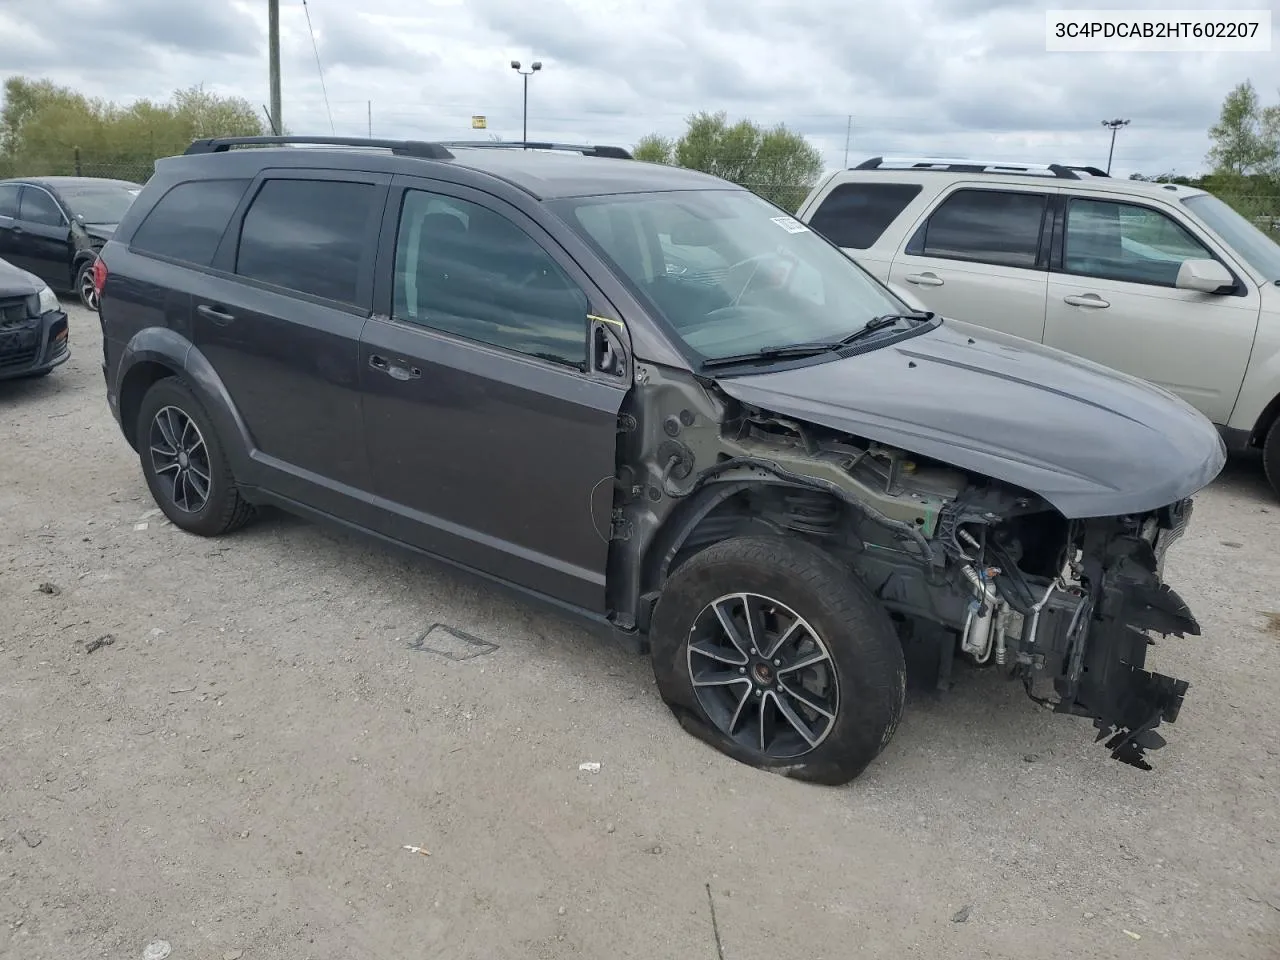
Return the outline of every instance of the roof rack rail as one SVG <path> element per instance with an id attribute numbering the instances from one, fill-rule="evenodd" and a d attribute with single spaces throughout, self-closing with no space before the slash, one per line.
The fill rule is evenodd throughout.
<path id="1" fill-rule="evenodd" d="M 461 141 L 442 141 L 439 145 L 443 147 L 510 149 L 530 149 L 575 152 L 588 156 L 630 160 L 634 158 L 629 151 L 622 147 L 603 145 L 583 145 L 552 142 L 522 141 Z"/>
<path id="2" fill-rule="evenodd" d="M 194 140 L 184 152 L 185 155 L 224 152 L 235 146 L 263 146 L 301 144 L 332 146 L 383 148 L 400 155 L 443 160 L 452 159 L 454 155 L 439 143 L 408 140 L 311 136 L 240 136 L 200 139 Z"/>
<path id="3" fill-rule="evenodd" d="M 1090 166 L 1055 164 L 1031 164 L 965 159 L 933 158 L 897 158 L 873 157 L 849 169 L 863 170 L 878 169 L 908 169 L 950 172 L 1039 176 L 1050 176 L 1061 179 L 1081 179 L 1080 172 L 1096 177 L 1109 177 L 1106 171 Z"/>

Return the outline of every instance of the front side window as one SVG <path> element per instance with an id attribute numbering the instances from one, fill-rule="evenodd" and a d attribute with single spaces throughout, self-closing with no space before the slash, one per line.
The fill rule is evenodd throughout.
<path id="1" fill-rule="evenodd" d="M 223 234 L 250 181 L 246 179 L 229 180 L 201 180 L 178 184 L 165 193 L 147 214 L 131 238 L 130 248 L 138 252 L 160 256 L 200 266 L 210 266 Z"/>
<path id="2" fill-rule="evenodd" d="M 582 369 L 586 361 L 588 297 L 541 245 L 509 219 L 477 203 L 411 189 L 405 193 L 397 237 L 393 317 L 483 343 Z"/>
<path id="3" fill-rule="evenodd" d="M 366 260 L 368 227 L 382 189 L 372 184 L 345 181 L 269 179 L 264 182 L 246 212 L 241 229 L 235 272 L 241 276 L 339 303 L 357 305 L 359 273 Z"/>
<path id="4" fill-rule="evenodd" d="M 567 224 L 585 238 L 692 350 L 709 360 L 750 354 L 777 346 L 845 338 L 874 317 L 905 312 L 906 307 L 830 242 L 779 209 L 747 191 L 719 189 L 619 195 L 552 201 L 549 205 Z"/>
<path id="5" fill-rule="evenodd" d="M 1062 266 L 1066 272 L 1089 277 L 1170 287 L 1175 286 L 1181 264 L 1187 260 L 1212 259 L 1212 255 L 1183 227 L 1159 211 L 1131 204 L 1099 200 L 1072 198 L 1068 207 Z"/>
<path id="6" fill-rule="evenodd" d="M 979 189 L 960 189 L 951 194 L 930 216 L 923 230 L 923 235 L 912 242 L 918 246 L 907 251 L 933 257 L 972 261 L 1001 266 L 1032 268 L 1036 266 L 1048 196 L 1042 194 Z"/>
<path id="7" fill-rule="evenodd" d="M 824 235 L 840 248 L 867 250 L 878 241 L 883 233 L 922 190 L 921 184 L 878 182 L 840 184 L 828 193 L 809 220 L 810 226 Z"/>
<path id="8" fill-rule="evenodd" d="M 65 218 L 60 207 L 48 192 L 39 188 L 27 186 L 22 193 L 19 219 L 31 223 L 49 226 L 62 226 L 65 222 Z"/>

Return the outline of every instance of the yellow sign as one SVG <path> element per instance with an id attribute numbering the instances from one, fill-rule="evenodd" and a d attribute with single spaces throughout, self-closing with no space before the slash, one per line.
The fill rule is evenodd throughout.
<path id="1" fill-rule="evenodd" d="M 473 115 L 471 125 L 473 129 L 487 129 L 487 120 L 485 116 L 477 115 Z"/>

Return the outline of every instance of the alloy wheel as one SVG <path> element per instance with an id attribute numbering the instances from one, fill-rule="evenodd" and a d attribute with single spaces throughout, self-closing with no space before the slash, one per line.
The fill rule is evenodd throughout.
<path id="1" fill-rule="evenodd" d="M 99 306 L 99 299 L 92 269 L 81 270 L 78 292 L 82 304 L 92 310 L 97 311 Z"/>
<path id="2" fill-rule="evenodd" d="M 688 670 L 699 704 L 720 731 L 740 745 L 775 760 L 801 757 L 818 747 L 832 730 L 839 710 L 839 689 L 835 666 L 825 642 L 803 618 L 781 602 L 760 594 L 740 593 L 723 596 L 707 605 L 695 620 L 688 642 Z"/>
<path id="3" fill-rule="evenodd" d="M 184 411 L 174 406 L 164 406 L 153 417 L 149 435 L 150 452 L 153 471 L 175 508 L 187 513 L 199 513 L 208 502 L 211 490 L 211 473 L 208 449 L 197 425 Z"/>

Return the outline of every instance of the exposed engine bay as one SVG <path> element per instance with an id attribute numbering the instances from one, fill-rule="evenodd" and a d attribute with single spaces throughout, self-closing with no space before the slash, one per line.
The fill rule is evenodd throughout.
<path id="1" fill-rule="evenodd" d="M 650 558 L 636 574 L 642 627 L 643 605 L 670 571 L 700 547 L 726 537 L 769 531 L 805 537 L 841 559 L 890 611 L 905 645 L 923 645 L 936 656 L 938 681 L 945 687 L 956 657 L 1018 677 L 1032 698 L 1061 713 L 1091 718 L 1113 759 L 1150 770 L 1145 752 L 1165 745 L 1155 727 L 1176 720 L 1189 683 L 1145 669 L 1151 635 L 1199 635 L 1200 627 L 1182 599 L 1161 581 L 1165 551 L 1183 533 L 1192 511 L 1190 498 L 1132 515 L 1072 520 L 1034 493 L 880 444 L 719 397 L 713 390 L 703 395 L 714 407 L 700 411 L 657 401 L 648 408 L 668 411 L 659 419 L 623 415 L 619 505 L 614 512 L 615 539 L 633 540 Z M 650 392 L 690 395 L 673 384 L 650 382 Z"/>

